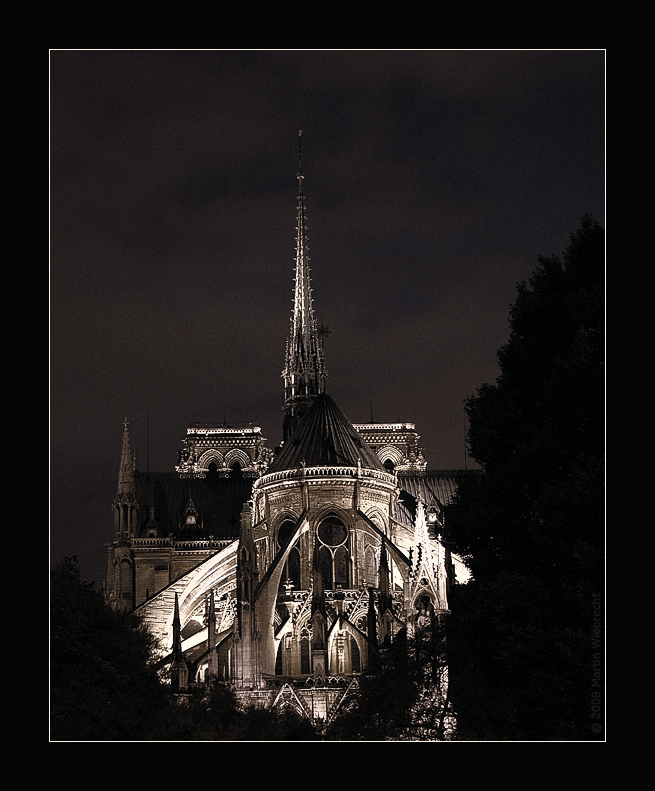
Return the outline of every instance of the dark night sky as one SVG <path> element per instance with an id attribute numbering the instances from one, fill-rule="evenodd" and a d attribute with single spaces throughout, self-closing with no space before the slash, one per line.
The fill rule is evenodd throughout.
<path id="1" fill-rule="evenodd" d="M 496 353 L 508 336 L 508 312 L 520 280 L 528 279 L 540 256 L 561 255 L 586 212 L 604 224 L 605 169 L 605 54 L 603 50 L 260 50 L 55 50 L 50 52 L 50 345 L 51 563 L 78 554 L 85 580 L 105 571 L 106 545 L 113 537 L 112 499 L 116 491 L 123 422 L 127 417 L 140 470 L 172 471 L 189 423 L 204 421 L 257 422 L 272 447 L 281 439 L 283 354 L 292 304 L 298 132 L 302 127 L 310 254 L 316 313 L 333 331 L 325 343 L 329 393 L 353 423 L 375 420 L 416 422 L 431 469 L 464 467 L 464 399 L 497 376 Z"/>

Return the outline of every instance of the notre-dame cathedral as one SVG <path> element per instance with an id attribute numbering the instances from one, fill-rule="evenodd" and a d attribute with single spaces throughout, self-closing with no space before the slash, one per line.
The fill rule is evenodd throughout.
<path id="1" fill-rule="evenodd" d="M 444 508 L 456 490 L 458 471 L 429 471 L 414 423 L 352 424 L 325 390 L 326 373 L 321 334 L 314 314 L 307 252 L 305 202 L 301 159 L 297 211 L 294 300 L 283 371 L 283 442 L 279 448 L 267 448 L 260 426 L 192 425 L 187 431 L 173 471 L 143 474 L 136 466 L 125 421 L 117 493 L 114 500 L 115 536 L 109 548 L 106 594 L 115 609 L 139 612 L 157 639 L 162 671 L 179 692 L 215 677 L 230 683 L 241 701 L 266 706 L 291 706 L 305 716 L 326 721 L 333 717 L 360 674 L 373 664 L 374 657 L 402 631 L 409 638 L 420 638 L 448 611 L 450 586 L 465 579 L 466 568 L 439 540 Z"/>

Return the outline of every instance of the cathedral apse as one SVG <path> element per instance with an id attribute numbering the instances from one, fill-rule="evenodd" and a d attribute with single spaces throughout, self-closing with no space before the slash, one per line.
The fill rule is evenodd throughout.
<path id="1" fill-rule="evenodd" d="M 300 156 L 295 236 L 294 297 L 282 373 L 283 445 L 275 450 L 268 448 L 260 426 L 190 425 L 171 471 L 143 474 L 136 469 L 126 420 L 115 501 L 115 538 L 109 548 L 106 596 L 115 609 L 139 612 L 157 640 L 162 672 L 178 692 L 215 677 L 231 684 L 241 701 L 265 706 L 290 707 L 314 719 L 330 720 L 381 649 L 402 634 L 419 638 L 447 613 L 450 587 L 466 578 L 465 566 L 440 542 L 440 515 L 456 489 L 458 471 L 429 471 L 415 423 L 374 423 L 353 425 L 325 390 L 326 370 L 321 334 L 314 314 L 307 251 L 304 175 Z"/>

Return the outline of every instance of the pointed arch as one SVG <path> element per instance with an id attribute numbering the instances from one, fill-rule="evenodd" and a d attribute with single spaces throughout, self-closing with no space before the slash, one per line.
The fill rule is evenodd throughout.
<path id="1" fill-rule="evenodd" d="M 277 514 L 272 525 L 272 532 L 275 538 L 277 549 L 281 549 L 286 546 L 290 538 L 290 533 L 294 531 L 300 515 L 290 508 L 286 508 Z"/>
<path id="2" fill-rule="evenodd" d="M 368 587 L 369 586 L 378 587 L 378 554 L 375 548 L 372 544 L 367 544 L 364 554 L 364 581 Z"/>
<path id="3" fill-rule="evenodd" d="M 347 619 L 340 622 L 335 621 L 329 635 L 328 640 L 329 673 L 333 675 L 340 675 L 360 672 L 367 663 L 368 652 L 366 636 Z"/>
<path id="4" fill-rule="evenodd" d="M 275 675 L 282 676 L 294 676 L 294 663 L 295 643 L 293 631 L 285 626 L 277 638 L 277 646 L 275 668 Z"/>
<path id="5" fill-rule="evenodd" d="M 216 448 L 210 448 L 202 454 L 198 461 L 198 467 L 202 469 L 208 470 L 213 461 L 220 470 L 224 465 L 224 457 Z"/>
<path id="6" fill-rule="evenodd" d="M 329 517 L 333 517 L 342 521 L 344 525 L 348 528 L 349 532 L 354 528 L 355 523 L 350 512 L 334 503 L 327 503 L 315 511 L 312 518 L 312 527 L 316 530 L 319 524 Z"/>
<path id="7" fill-rule="evenodd" d="M 386 532 L 388 525 L 388 517 L 383 510 L 377 507 L 372 507 L 365 510 L 366 515 L 370 521 L 374 523 L 382 532 Z"/>
<path id="8" fill-rule="evenodd" d="M 309 715 L 292 686 L 287 683 L 285 683 L 273 702 L 271 708 L 280 712 L 286 709 L 290 709 L 294 711 L 303 718 Z"/>
<path id="9" fill-rule="evenodd" d="M 133 592 L 133 564 L 130 558 L 123 556 L 118 563 L 118 571 L 119 581 L 118 588 L 120 598 L 124 600 L 131 599 Z"/>
<path id="10" fill-rule="evenodd" d="M 350 519 L 344 517 L 339 509 L 328 507 L 320 512 L 315 522 L 315 534 L 318 545 L 318 558 L 323 578 L 323 584 L 326 589 L 343 588 L 350 588 L 352 581 L 352 530 L 349 525 Z"/>
<path id="11" fill-rule="evenodd" d="M 297 540 L 288 550 L 284 571 L 280 579 L 279 591 L 283 593 L 288 580 L 292 583 L 293 589 L 298 590 L 302 588 L 301 569 L 301 555 Z M 273 533 L 276 545 L 276 551 L 286 548 L 295 533 L 298 517 L 296 513 L 290 510 L 286 510 L 278 515 L 273 527 Z"/>
<path id="12" fill-rule="evenodd" d="M 376 454 L 384 466 L 390 471 L 402 464 L 403 460 L 403 456 L 396 446 L 387 445 L 377 449 Z"/>
<path id="13" fill-rule="evenodd" d="M 246 468 L 251 466 L 252 462 L 249 456 L 242 450 L 238 448 L 234 448 L 225 454 L 224 460 L 225 466 L 232 468 L 236 462 L 241 468 Z"/>
<path id="14" fill-rule="evenodd" d="M 408 636 L 416 638 L 424 637 L 429 635 L 432 628 L 435 616 L 435 605 L 437 604 L 433 592 L 426 587 L 424 587 L 416 591 L 412 601 L 412 609 L 409 614 L 408 621 Z"/>

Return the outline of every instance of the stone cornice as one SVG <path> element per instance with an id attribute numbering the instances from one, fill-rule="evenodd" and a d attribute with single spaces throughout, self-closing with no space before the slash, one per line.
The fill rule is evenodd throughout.
<path id="1" fill-rule="evenodd" d="M 270 485 L 287 481 L 307 481 L 311 479 L 326 478 L 348 479 L 354 481 L 372 480 L 396 488 L 397 480 L 395 475 L 365 468 L 337 466 L 297 468 L 262 475 L 254 484 L 254 489 L 260 489 Z"/>

